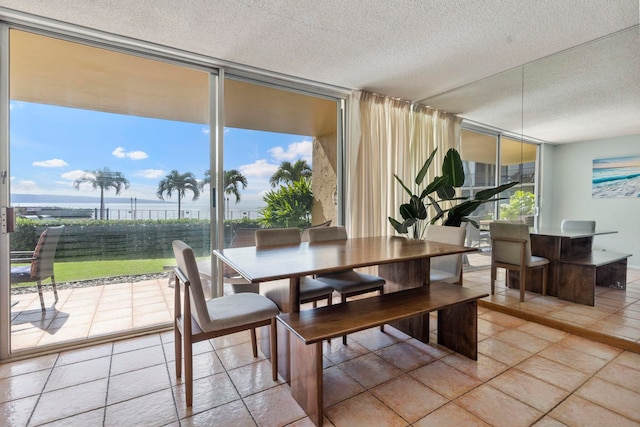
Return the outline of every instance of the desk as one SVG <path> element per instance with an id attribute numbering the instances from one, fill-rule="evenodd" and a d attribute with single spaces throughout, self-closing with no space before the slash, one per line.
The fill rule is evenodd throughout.
<path id="1" fill-rule="evenodd" d="M 608 231 L 598 230 L 593 232 L 585 231 L 563 231 L 558 228 L 542 228 L 531 233 L 531 247 L 532 255 L 543 257 L 549 260 L 548 282 L 547 287 L 547 294 L 553 296 L 558 296 L 558 292 L 560 281 L 560 262 L 564 259 L 590 254 L 592 250 L 593 237 L 598 235 L 613 234 L 617 231 Z M 527 280 L 527 290 L 533 292 L 542 293 L 541 285 L 542 281 L 540 271 L 530 271 Z M 510 287 L 517 282 L 517 273 L 512 273 L 509 282 Z"/>
<path id="2" fill-rule="evenodd" d="M 310 243 L 304 242 L 299 245 L 262 248 L 250 247 L 214 250 L 213 254 L 231 267 L 250 282 L 257 283 L 285 279 L 289 279 L 289 286 L 280 286 L 270 292 L 271 297 L 283 313 L 300 312 L 299 295 L 300 277 L 310 275 L 376 265 L 378 266 L 378 274 L 386 279 L 385 293 L 399 291 L 429 284 L 430 257 L 477 251 L 473 248 L 394 236 L 379 236 L 377 237 L 353 238 L 347 240 Z M 392 325 L 425 343 L 429 341 L 428 314 L 413 318 L 400 321 Z M 289 381 L 288 331 L 278 328 L 278 344 L 279 372 L 285 380 Z"/>

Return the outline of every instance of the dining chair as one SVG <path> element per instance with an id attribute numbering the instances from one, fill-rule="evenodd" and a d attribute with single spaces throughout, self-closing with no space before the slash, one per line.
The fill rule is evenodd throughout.
<path id="1" fill-rule="evenodd" d="M 252 283 L 243 278 L 235 269 L 223 262 L 223 281 L 231 285 L 231 287 L 234 293 L 245 293 L 243 292 L 259 293 L 259 284 Z M 255 235 L 256 229 L 246 228 L 237 228 L 228 247 L 229 248 L 235 248 L 255 246 Z"/>
<path id="2" fill-rule="evenodd" d="M 309 241 L 308 234 L 308 229 L 324 227 L 327 227 L 331 225 L 332 221 L 333 220 L 330 220 L 305 228 L 302 233 L 301 238 L 302 242 L 307 242 Z"/>
<path id="3" fill-rule="evenodd" d="M 496 276 L 497 274 L 497 268 L 504 268 L 507 272 L 507 283 L 508 281 L 508 271 L 519 271 L 520 302 L 524 302 L 525 289 L 526 283 L 526 274 L 528 270 L 537 269 L 541 268 L 543 272 L 542 294 L 546 295 L 548 268 L 549 261 L 548 259 L 532 255 L 529 228 L 526 224 L 520 223 L 512 223 L 497 221 L 490 223 L 490 232 L 492 244 L 491 259 L 491 294 L 494 294 Z"/>
<path id="4" fill-rule="evenodd" d="M 172 245 L 177 264 L 175 271 L 175 317 L 174 321 L 176 377 L 180 379 L 182 372 L 182 358 L 184 353 L 186 407 L 191 407 L 193 403 L 193 344 L 202 341 L 247 330 L 250 330 L 253 356 L 257 358 L 257 340 L 255 328 L 270 325 L 270 350 L 273 380 L 277 381 L 277 350 L 276 317 L 279 313 L 278 307 L 270 299 L 255 293 L 239 293 L 206 300 L 201 282 L 196 260 L 192 248 L 182 241 L 174 240 Z"/>
<path id="5" fill-rule="evenodd" d="M 64 230 L 65 226 L 62 225 L 54 227 L 47 227 L 41 234 L 35 247 L 34 251 L 12 251 L 10 255 L 10 259 L 12 263 L 24 263 L 28 261 L 29 265 L 23 265 L 10 268 L 10 284 L 29 282 L 36 282 L 41 306 L 42 313 L 46 311 L 43 295 L 42 282 L 48 278 L 50 278 L 54 294 L 54 301 L 58 302 L 58 297 L 56 283 L 54 273 L 54 260 L 57 247 L 60 237 Z"/>
<path id="6" fill-rule="evenodd" d="M 257 248 L 265 248 L 283 245 L 299 245 L 301 242 L 301 234 L 298 228 L 274 228 L 272 229 L 260 229 L 256 231 L 255 238 Z M 332 297 L 334 289 L 329 285 L 310 277 L 300 277 L 300 297 L 299 304 L 312 303 L 313 308 L 317 307 L 317 302 L 326 299 L 328 305 L 332 305 Z M 268 289 L 264 295 L 269 295 Z"/>
<path id="7" fill-rule="evenodd" d="M 317 274 L 316 279 L 325 283 L 333 288 L 341 296 L 341 303 L 346 302 L 349 297 L 355 296 L 377 291 L 380 295 L 384 293 L 384 284 L 387 282 L 381 277 L 369 274 L 357 272 L 352 269 L 348 269 L 331 273 Z M 306 230 L 310 244 L 329 241 L 342 241 L 347 240 L 348 236 L 344 226 L 331 226 L 329 227 L 314 228 Z M 343 335 L 343 344 L 346 344 L 347 338 Z M 384 330 L 384 326 L 381 326 L 381 330 Z"/>
<path id="8" fill-rule="evenodd" d="M 430 259 L 430 282 L 444 282 L 462 285 L 462 254 L 450 255 L 434 257 Z M 436 225 L 429 225 L 426 230 L 425 240 L 462 246 L 464 245 L 467 233 L 466 228 L 474 226 L 469 224 L 465 227 L 459 227 Z"/>
<path id="9" fill-rule="evenodd" d="M 561 223 L 561 232 L 580 232 L 582 231 L 587 232 L 595 232 L 596 225 L 596 221 L 586 220 L 575 220 L 563 219 Z"/>

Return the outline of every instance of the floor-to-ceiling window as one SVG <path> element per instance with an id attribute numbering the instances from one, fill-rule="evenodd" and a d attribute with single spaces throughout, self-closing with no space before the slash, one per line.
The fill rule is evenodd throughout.
<path id="1" fill-rule="evenodd" d="M 51 275 L 42 278 L 42 309 L 32 265 L 28 262 L 11 262 L 10 298 L 0 298 L 6 309 L 10 306 L 11 351 L 15 352 L 168 325 L 172 322 L 173 296 L 166 268 L 174 264 L 171 243 L 174 238 L 186 239 L 202 256 L 210 254 L 210 196 L 202 183 L 210 167 L 209 94 L 211 71 L 176 64 L 20 30 L 12 29 L 9 33 L 10 64 L 9 73 L 10 104 L 9 125 L 10 202 L 16 213 L 16 230 L 9 235 L 11 253 L 34 250 L 43 231 L 61 225 L 65 226 L 55 251 L 53 276 L 57 286 L 57 299 L 53 291 Z M 12 272 L 26 266 L 32 276 L 19 278 Z"/>

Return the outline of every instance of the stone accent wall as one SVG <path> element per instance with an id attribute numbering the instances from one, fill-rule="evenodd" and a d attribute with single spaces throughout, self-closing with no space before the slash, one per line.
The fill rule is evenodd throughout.
<path id="1" fill-rule="evenodd" d="M 314 199 L 312 210 L 312 225 L 320 224 L 327 221 L 332 220 L 332 225 L 336 225 L 337 215 L 336 197 L 337 181 L 337 177 L 336 173 L 337 165 L 337 134 L 332 134 L 314 138 L 313 142 L 312 187 Z"/>

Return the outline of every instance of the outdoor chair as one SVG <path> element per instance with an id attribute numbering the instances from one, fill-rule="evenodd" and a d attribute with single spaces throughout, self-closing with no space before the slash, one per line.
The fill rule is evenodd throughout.
<path id="1" fill-rule="evenodd" d="M 520 302 L 524 302 L 527 271 L 531 269 L 537 269 L 541 268 L 543 271 L 542 295 L 546 295 L 548 270 L 549 259 L 531 255 L 531 246 L 529 228 L 525 223 L 511 223 L 499 221 L 490 223 L 490 231 L 492 243 L 491 262 L 491 294 L 494 294 L 496 276 L 497 274 L 497 268 L 504 268 L 507 272 L 507 284 L 508 282 L 508 271 L 519 271 Z"/>
<path id="2" fill-rule="evenodd" d="M 36 282 L 42 311 L 46 311 L 43 295 L 42 286 L 42 282 L 48 278 L 50 278 L 54 294 L 55 302 L 57 303 L 58 297 L 54 273 L 54 259 L 58 242 L 64 230 L 64 225 L 46 228 L 41 234 L 39 238 L 34 251 L 17 251 L 11 252 L 11 263 L 22 263 L 29 262 L 29 265 L 11 267 L 10 276 L 10 283 L 14 284 L 28 282 Z"/>
<path id="3" fill-rule="evenodd" d="M 450 255 L 434 257 L 430 260 L 430 282 L 444 282 L 462 285 L 462 254 Z M 426 235 L 425 240 L 435 242 L 452 244 L 461 246 L 464 245 L 467 232 L 466 228 L 474 226 L 468 223 L 467 227 L 458 227 L 434 225 L 429 225 L 426 230 Z"/>
<path id="4" fill-rule="evenodd" d="M 335 291 L 339 293 L 341 298 L 341 303 L 346 302 L 349 297 L 377 291 L 382 295 L 384 292 L 384 284 L 387 282 L 381 277 L 369 274 L 357 272 L 352 269 L 318 275 L 317 274 L 316 279 L 323 282 L 332 287 Z M 307 230 L 310 244 L 321 242 L 341 240 L 347 240 L 347 233 L 344 226 L 331 226 L 329 227 L 312 228 Z M 343 344 L 346 344 L 347 337 L 343 335 Z M 381 326 L 381 330 L 384 330 L 384 326 Z"/>
<path id="5" fill-rule="evenodd" d="M 273 229 L 263 229 L 257 230 L 255 236 L 257 248 L 265 248 L 282 245 L 296 245 L 301 243 L 301 232 L 296 228 L 275 228 Z M 310 277 L 300 277 L 300 296 L 299 303 L 302 304 L 311 302 L 314 308 L 317 306 L 317 301 L 327 299 L 327 306 L 332 304 L 333 287 Z M 269 295 L 269 290 L 264 294 Z"/>
<path id="6" fill-rule="evenodd" d="M 255 328 L 270 325 L 270 350 L 273 380 L 277 381 L 277 350 L 276 317 L 279 313 L 278 307 L 269 299 L 255 293 L 240 293 L 207 300 L 205 298 L 195 257 L 191 247 L 179 240 L 174 240 L 172 245 L 177 264 L 175 271 L 175 319 L 174 323 L 175 345 L 176 377 L 181 378 L 183 350 L 184 356 L 186 406 L 191 407 L 193 403 L 193 344 L 202 341 L 250 329 L 253 356 L 257 358 L 257 340 Z"/>

